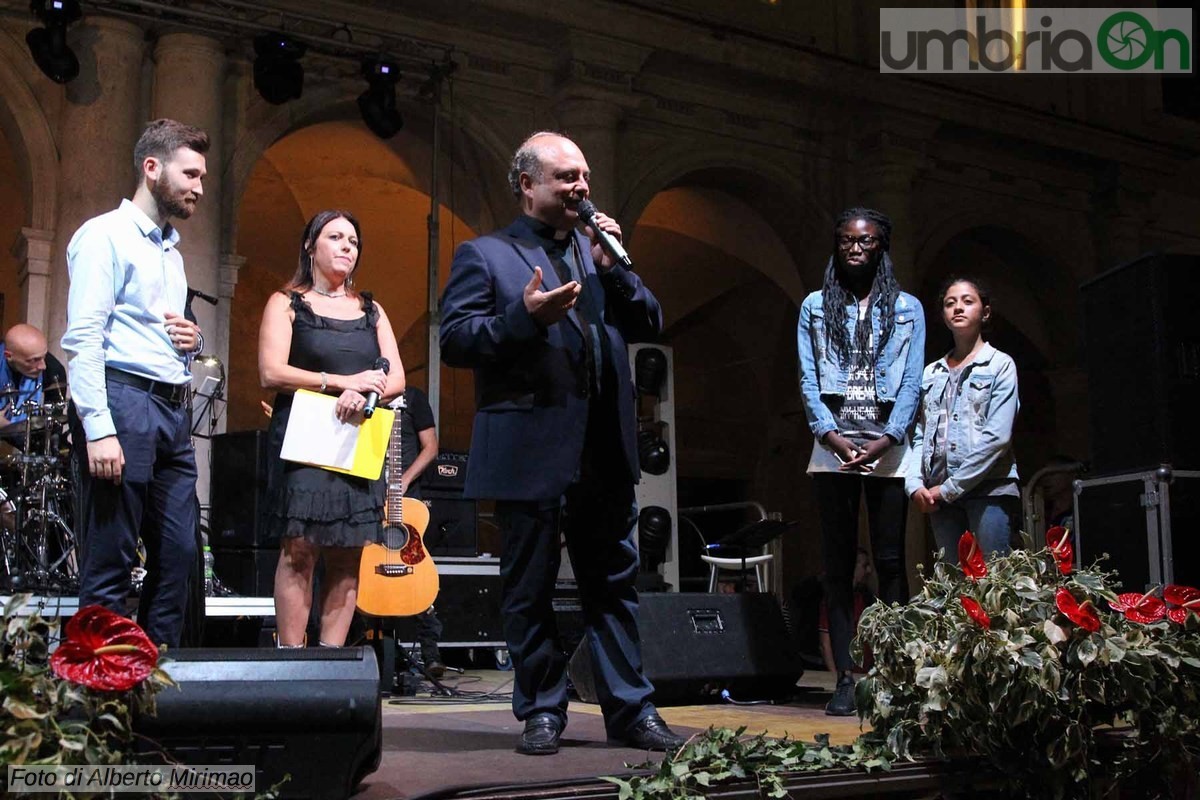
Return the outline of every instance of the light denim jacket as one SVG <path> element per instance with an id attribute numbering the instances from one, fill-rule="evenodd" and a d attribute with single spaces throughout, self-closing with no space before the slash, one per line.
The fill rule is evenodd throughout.
<path id="1" fill-rule="evenodd" d="M 925 318 L 920 302 L 912 294 L 900 292 L 895 303 L 895 326 L 876 365 L 875 380 L 878 401 L 894 403 L 884 431 L 896 442 L 903 442 L 917 410 L 925 336 Z M 809 427 L 818 440 L 828 432 L 837 430 L 835 419 L 822 396 L 844 396 L 847 389 L 849 366 L 838 362 L 836 353 L 829 348 L 826 338 L 825 314 L 820 290 L 807 295 L 801 306 L 797 334 L 801 391 Z M 847 307 L 847 326 L 852 341 L 859 311 L 854 304 Z M 880 340 L 880 311 L 872 304 L 871 317 L 875 343 Z"/>
<path id="2" fill-rule="evenodd" d="M 946 503 L 953 502 L 985 480 L 1017 479 L 1018 475 L 1011 445 L 1013 425 L 1019 406 L 1017 371 L 1013 359 L 986 342 L 973 361 L 964 367 L 954 407 L 948 411 L 946 451 L 948 479 L 942 484 L 941 494 Z M 943 401 L 950 370 L 945 357 L 925 367 L 921 383 L 921 411 L 914 430 L 911 449 L 903 466 L 906 492 L 910 495 L 925 485 L 925 477 L 931 473 L 932 444 L 924 434 L 928 427 L 936 425 Z"/>

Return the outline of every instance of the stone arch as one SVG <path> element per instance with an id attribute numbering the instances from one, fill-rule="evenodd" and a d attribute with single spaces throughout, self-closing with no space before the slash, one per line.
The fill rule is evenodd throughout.
<path id="1" fill-rule="evenodd" d="M 283 106 L 272 106 L 256 97 L 251 101 L 243 134 L 235 144 L 223 178 L 228 200 L 225 207 L 224 240 L 232 245 L 238 238 L 237 224 L 242 198 L 254 167 L 273 144 L 293 132 L 322 121 L 355 119 L 359 116 L 352 94 L 340 86 L 329 84 L 306 90 L 301 98 Z M 488 126 L 476 111 L 459 103 L 453 110 L 453 117 L 444 109 L 441 120 L 443 139 L 461 134 L 479 149 L 480 169 L 476 170 L 483 188 L 485 203 L 469 221 L 480 229 L 488 229 L 509 210 L 505 205 L 508 195 L 502 181 L 509 155 L 494 126 Z M 428 111 L 401 102 L 402 113 L 409 119 L 429 119 Z M 452 167 L 444 159 L 438 168 Z M 458 157 L 473 158 L 458 153 Z"/>
<path id="2" fill-rule="evenodd" d="M 26 71 L 18 66 L 29 58 L 23 45 L 18 46 L 7 33 L 0 35 L 0 124 L 14 152 L 26 197 L 26 222 L 29 227 L 44 230 L 54 230 L 57 221 L 58 179 L 58 154 L 56 144 L 48 122 L 39 102 L 24 77 Z"/>
<path id="3" fill-rule="evenodd" d="M 753 207 L 780 236 L 794 257 L 805 252 L 806 245 L 832 225 L 832 214 L 812 193 L 800 174 L 780 166 L 777 162 L 749 153 L 717 148 L 680 148 L 655 154 L 651 168 L 624 182 L 628 187 L 621 202 L 618 217 L 625 220 L 637 220 L 652 200 L 662 191 L 687 181 L 728 191 Z M 800 263 L 802 276 L 812 281 L 811 265 Z"/>

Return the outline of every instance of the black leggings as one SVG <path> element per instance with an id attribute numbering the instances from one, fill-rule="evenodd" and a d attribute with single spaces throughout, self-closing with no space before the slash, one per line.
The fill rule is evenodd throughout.
<path id="1" fill-rule="evenodd" d="M 858 548 L 858 519 L 861 495 L 865 492 L 872 554 L 879 585 L 879 599 L 885 602 L 903 602 L 907 599 L 904 546 L 908 499 L 901 478 L 882 478 L 840 473 L 814 473 L 812 477 L 820 514 L 826 604 L 833 658 L 839 673 L 850 670 L 852 666 L 849 647 L 855 628 L 853 592 L 853 580 Z"/>

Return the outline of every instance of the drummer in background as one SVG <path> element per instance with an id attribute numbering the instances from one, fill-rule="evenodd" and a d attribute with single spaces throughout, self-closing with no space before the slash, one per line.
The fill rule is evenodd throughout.
<path id="1" fill-rule="evenodd" d="M 12 425 L 26 421 L 25 403 L 63 402 L 66 383 L 66 371 L 62 364 L 49 352 L 46 338 L 39 328 L 21 322 L 9 328 L 0 347 L 3 357 L 0 361 L 0 435 L 10 439 L 15 430 Z"/>

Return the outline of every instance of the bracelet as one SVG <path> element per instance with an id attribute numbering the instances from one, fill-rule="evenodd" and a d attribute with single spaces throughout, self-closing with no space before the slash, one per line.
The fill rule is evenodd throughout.
<path id="1" fill-rule="evenodd" d="M 328 376 L 323 370 L 320 374 L 321 379 L 320 392 L 325 392 L 327 388 L 328 384 Z"/>

